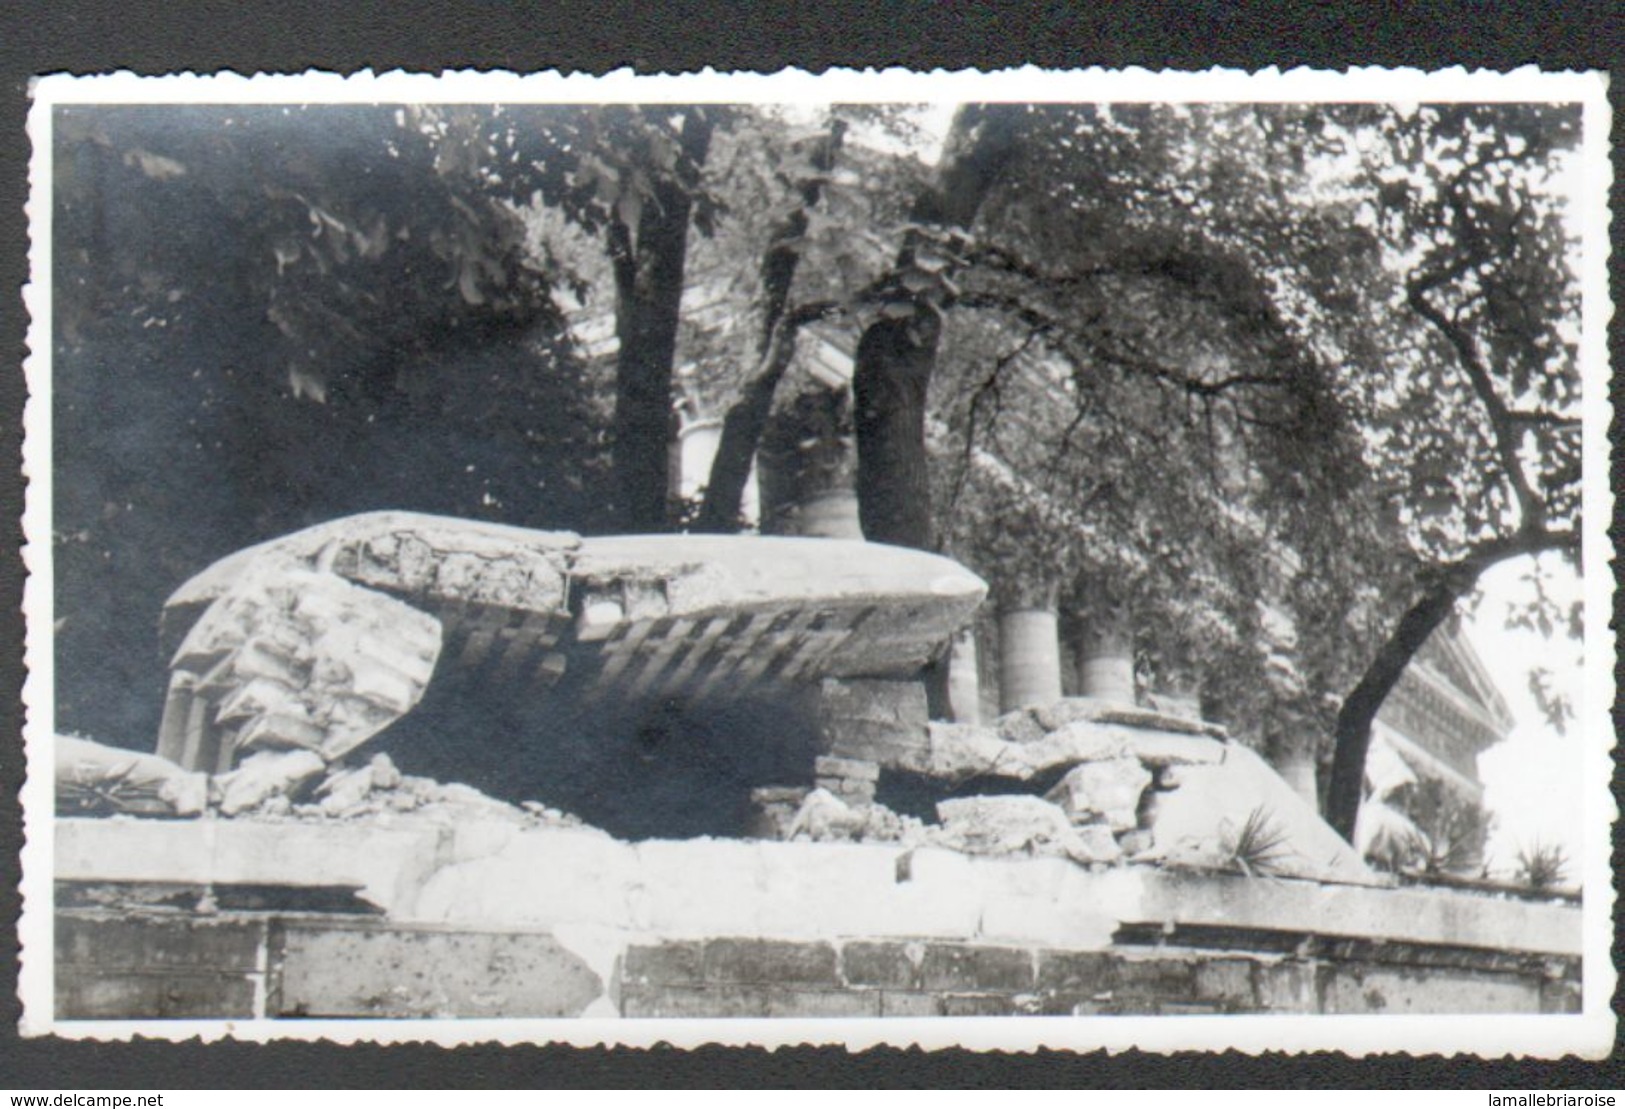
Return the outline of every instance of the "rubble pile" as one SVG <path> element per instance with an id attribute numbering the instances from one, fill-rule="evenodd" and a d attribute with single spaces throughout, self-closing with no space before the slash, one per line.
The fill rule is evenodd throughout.
<path id="1" fill-rule="evenodd" d="M 57 736 L 57 798 L 63 814 L 195 817 L 210 811 L 217 816 L 308 821 L 357 821 L 408 813 L 451 821 L 476 817 L 552 827 L 579 827 L 580 819 L 534 800 L 513 805 L 489 796 L 469 786 L 402 774 L 387 754 L 376 754 L 363 764 L 351 766 L 341 760 L 327 765 L 312 751 L 259 752 L 247 757 L 231 772 L 212 776 L 183 769 L 158 756 L 114 748 L 78 738 Z"/>
<path id="2" fill-rule="evenodd" d="M 1222 727 L 1137 706 L 1084 698 L 1065 698 L 1048 705 L 1008 713 L 989 725 L 916 721 L 913 729 L 864 745 L 876 760 L 824 757 L 816 760 L 816 788 L 766 787 L 753 791 L 758 833 L 766 838 L 890 842 L 943 847 L 971 854 L 1063 856 L 1090 866 L 1130 861 L 1363 884 L 1377 880 L 1356 853 L 1255 752 L 1229 741 Z M 946 797 L 935 805 L 937 824 L 927 824 L 895 813 L 874 801 L 874 787 L 885 771 L 899 771 L 941 783 L 945 794 L 977 781 L 1000 782 L 997 794 Z M 1054 781 L 1045 792 L 1008 792 L 1011 786 Z"/>
<path id="3" fill-rule="evenodd" d="M 453 742 L 450 774 L 515 797 L 547 791 L 622 838 L 666 838 L 697 825 L 772 839 L 932 845 L 969 854 L 1061 856 L 1092 867 L 1133 861 L 1351 882 L 1375 880 L 1358 855 L 1259 757 L 1204 721 L 1132 704 L 1076 696 L 1005 714 L 989 725 L 931 721 L 920 668 L 967 622 L 987 588 L 956 562 L 921 552 L 831 540 L 697 536 L 582 537 L 402 513 L 376 513 L 336 520 L 230 556 L 188 582 L 165 605 L 164 638 L 174 646 L 158 758 L 62 739 L 57 780 L 65 811 L 349 821 L 413 812 L 565 824 L 580 822 L 540 803 L 508 804 L 471 787 L 402 775 L 386 754 L 352 765 L 355 750 L 418 709 L 431 682 L 479 705 L 506 698 L 537 723 L 505 748 L 470 758 Z M 935 823 L 898 813 L 882 802 L 897 784 L 934 808 Z"/>

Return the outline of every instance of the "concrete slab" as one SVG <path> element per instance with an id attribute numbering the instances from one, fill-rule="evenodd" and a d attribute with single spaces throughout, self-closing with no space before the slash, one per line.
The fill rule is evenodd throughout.
<path id="1" fill-rule="evenodd" d="M 630 846 L 580 829 L 529 829 L 505 839 L 487 859 L 455 858 L 446 826 L 339 823 L 312 825 L 249 819 L 180 821 L 111 818 L 58 820 L 56 827 L 56 878 L 63 881 L 359 886 L 396 921 L 458 921 L 469 926 L 580 921 L 675 939 L 731 935 L 776 938 L 996 937 L 1000 942 L 1056 944 L 1071 931 L 1067 946 L 1107 945 L 1116 926 L 1138 924 L 1212 926 L 1300 935 L 1313 934 L 1578 958 L 1582 950 L 1579 907 L 1454 892 L 1378 888 L 1171 871 L 1135 864 L 1094 870 L 1059 859 L 971 857 L 941 848 L 719 840 L 653 841 Z"/>

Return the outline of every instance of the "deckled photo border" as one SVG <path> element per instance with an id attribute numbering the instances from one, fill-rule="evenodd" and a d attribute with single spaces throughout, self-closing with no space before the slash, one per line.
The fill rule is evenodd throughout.
<path id="1" fill-rule="evenodd" d="M 138 77 L 130 74 L 43 78 L 32 88 L 29 223 L 31 280 L 23 295 L 29 315 L 24 461 L 28 485 L 25 508 L 26 710 L 20 997 L 23 1034 L 92 1039 L 317 1039 L 343 1043 L 553 1043 L 649 1046 L 842 1044 L 854 1050 L 882 1044 L 931 1048 L 1207 1051 L 1457 1052 L 1480 1056 L 1606 1055 L 1614 1040 L 1613 893 L 1610 831 L 1617 814 L 1609 790 L 1614 696 L 1611 555 L 1606 529 L 1614 507 L 1608 476 L 1608 116 L 1605 81 L 1600 75 L 1358 69 L 1342 74 L 1303 71 L 1242 73 L 1047 72 L 1029 68 L 996 73 L 851 72 L 637 76 L 625 71 L 605 75 L 405 74 Z M 53 1018 L 52 877 L 54 873 L 51 738 L 54 734 L 51 514 L 51 108 L 68 104 L 435 102 L 799 102 L 1052 101 L 1565 101 L 1584 105 L 1584 219 L 1582 352 L 1586 631 L 1584 689 L 1578 729 L 1585 738 L 1584 1009 L 1579 1015 L 1462 1017 L 1030 1017 L 845 1020 L 646 1020 L 60 1021 Z"/>

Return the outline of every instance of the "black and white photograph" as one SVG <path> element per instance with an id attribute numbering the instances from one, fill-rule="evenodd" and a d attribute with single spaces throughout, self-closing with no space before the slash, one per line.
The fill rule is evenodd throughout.
<path id="1" fill-rule="evenodd" d="M 1613 1044 L 1610 556 L 1606 323 L 1607 104 L 1600 75 L 1366 70 L 1343 74 L 851 73 L 711 76 L 48 77 L 34 88 L 27 439 L 27 745 L 21 987 L 25 1035 L 398 1041 L 1402 1051 L 1604 1056 Z"/>

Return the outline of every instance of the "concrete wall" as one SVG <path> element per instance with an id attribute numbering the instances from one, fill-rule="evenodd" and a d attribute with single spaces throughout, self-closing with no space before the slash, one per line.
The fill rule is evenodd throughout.
<path id="1" fill-rule="evenodd" d="M 987 858 L 893 845 L 714 840 L 622 842 L 597 832 L 500 822 L 307 824 L 252 821 L 82 820 L 58 821 L 57 997 L 60 1018 L 319 1016 L 861 1016 L 1004 1013 L 1345 1012 L 1526 1013 L 1579 1010 L 1580 929 L 1578 908 L 1434 891 L 1384 889 L 1170 871 L 1141 865 L 1092 869 L 1058 858 Z M 356 890 L 378 908 L 374 914 L 289 911 L 338 886 Z M 189 912 L 204 892 L 215 913 Z"/>

